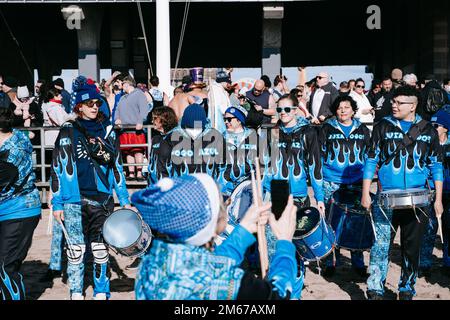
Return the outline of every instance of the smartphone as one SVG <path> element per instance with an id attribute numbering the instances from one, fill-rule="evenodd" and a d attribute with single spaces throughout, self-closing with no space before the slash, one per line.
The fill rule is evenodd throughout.
<path id="1" fill-rule="evenodd" d="M 287 204 L 290 193 L 290 188 L 288 180 L 271 180 L 271 193 L 272 211 L 278 221 L 281 216 Z"/>

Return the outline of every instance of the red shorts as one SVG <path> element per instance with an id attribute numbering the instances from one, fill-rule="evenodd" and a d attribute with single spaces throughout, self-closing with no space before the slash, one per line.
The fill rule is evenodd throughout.
<path id="1" fill-rule="evenodd" d="M 143 153 L 145 151 L 145 147 L 135 147 L 123 146 L 122 148 L 122 145 L 137 144 L 146 144 L 146 141 L 145 134 L 137 134 L 133 132 L 126 132 L 121 134 L 119 138 L 120 144 L 121 145 L 120 150 L 123 152 L 121 153 L 127 154 L 139 152 Z"/>

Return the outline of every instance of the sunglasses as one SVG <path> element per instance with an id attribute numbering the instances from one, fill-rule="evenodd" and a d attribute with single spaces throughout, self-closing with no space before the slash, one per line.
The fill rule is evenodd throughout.
<path id="1" fill-rule="evenodd" d="M 298 107 L 277 107 L 276 109 L 277 113 L 282 113 L 284 111 L 285 113 L 289 113 L 297 108 Z"/>
<path id="2" fill-rule="evenodd" d="M 356 88 L 360 88 L 364 89 L 366 87 L 362 85 L 356 85 Z"/>
<path id="3" fill-rule="evenodd" d="M 261 92 L 264 90 L 262 89 L 260 90 L 255 88 L 252 90 L 255 92 Z"/>
<path id="4" fill-rule="evenodd" d="M 327 77 L 317 76 L 316 78 L 319 80 L 324 79 L 328 78 Z"/>
<path id="5" fill-rule="evenodd" d="M 224 117 L 223 120 L 224 118 L 224 122 L 230 122 L 230 124 L 232 120 L 237 118 L 235 117 Z"/>
<path id="6" fill-rule="evenodd" d="M 437 123 L 432 123 L 432 126 L 436 129 L 440 128 L 438 127 L 443 127 L 441 124 Z"/>
<path id="7" fill-rule="evenodd" d="M 89 107 L 90 108 L 94 108 L 92 107 L 97 106 L 99 108 L 102 104 L 103 103 L 99 100 L 89 100 L 88 102 L 82 103 L 85 105 Z"/>

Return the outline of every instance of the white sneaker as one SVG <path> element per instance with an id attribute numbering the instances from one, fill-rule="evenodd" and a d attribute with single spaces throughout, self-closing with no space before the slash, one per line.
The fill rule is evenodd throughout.
<path id="1" fill-rule="evenodd" d="M 74 293 L 72 294 L 71 295 L 71 300 L 84 300 L 84 295 L 83 297 L 82 293 Z"/>
<path id="2" fill-rule="evenodd" d="M 107 300 L 107 298 L 106 293 L 100 293 L 96 294 L 93 298 L 93 300 Z"/>

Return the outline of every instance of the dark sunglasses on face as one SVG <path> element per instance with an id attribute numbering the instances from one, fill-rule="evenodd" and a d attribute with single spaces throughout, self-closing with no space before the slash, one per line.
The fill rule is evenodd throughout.
<path id="1" fill-rule="evenodd" d="M 258 92 L 260 93 L 264 90 L 262 89 L 260 90 L 255 88 L 253 90 L 254 92 Z"/>
<path id="2" fill-rule="evenodd" d="M 90 108 L 94 108 L 92 107 L 97 106 L 99 108 L 102 104 L 102 102 L 98 100 L 88 100 L 90 101 L 83 103 Z"/>
<path id="3" fill-rule="evenodd" d="M 328 78 L 327 77 L 317 76 L 316 78 L 319 80 L 324 79 Z"/>
<path id="4" fill-rule="evenodd" d="M 230 122 L 230 124 L 232 120 L 236 118 L 237 117 L 224 117 L 223 120 L 224 118 L 224 122 Z"/>
<path id="5" fill-rule="evenodd" d="M 297 108 L 295 107 L 277 107 L 276 109 L 277 113 L 282 113 L 284 111 L 285 113 L 289 113 Z"/>
<path id="6" fill-rule="evenodd" d="M 437 129 L 442 126 L 438 123 L 432 123 L 432 126 L 436 129 Z"/>
<path id="7" fill-rule="evenodd" d="M 364 89 L 366 87 L 363 85 L 356 85 L 356 88 L 360 88 Z"/>

